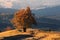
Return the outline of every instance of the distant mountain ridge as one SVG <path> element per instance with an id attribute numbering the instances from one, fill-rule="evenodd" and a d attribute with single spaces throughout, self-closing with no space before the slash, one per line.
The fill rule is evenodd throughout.
<path id="1" fill-rule="evenodd" d="M 4 14 L 8 13 L 11 14 L 16 13 L 14 12 L 18 10 L 17 9 L 5 8 L 0 8 L 0 15 L 2 13 L 6 13 Z"/>
<path id="2" fill-rule="evenodd" d="M 60 6 L 55 6 L 57 7 L 52 7 L 43 9 L 33 10 L 31 11 L 34 13 L 38 16 L 46 17 L 49 18 L 56 19 L 60 20 Z"/>
<path id="3" fill-rule="evenodd" d="M 33 13 L 40 15 L 38 14 L 42 15 L 47 16 L 51 15 L 49 16 L 54 16 L 58 14 L 60 14 L 60 6 L 55 6 L 57 7 L 50 7 L 43 9 L 32 10 L 32 12 L 35 12 Z"/>
<path id="4" fill-rule="evenodd" d="M 32 10 L 32 13 L 36 14 L 34 15 L 45 17 L 49 18 L 56 19 L 60 20 L 60 6 L 55 6 L 57 7 L 52 7 L 43 9 L 39 9 L 35 10 L 36 9 Z M 5 8 L 0 8 L 0 14 L 2 13 L 6 13 L 13 14 L 19 9 L 17 9 Z"/>

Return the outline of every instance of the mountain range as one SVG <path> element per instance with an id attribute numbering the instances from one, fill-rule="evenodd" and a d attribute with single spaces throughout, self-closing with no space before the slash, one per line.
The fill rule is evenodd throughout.
<path id="1" fill-rule="evenodd" d="M 38 22 L 37 28 L 42 28 L 42 29 L 53 29 L 53 30 L 60 30 L 59 28 L 60 28 L 60 6 L 56 6 L 56 7 L 45 8 L 45 9 L 32 10 L 32 13 L 34 13 L 35 14 L 36 20 Z M 9 15 L 10 16 L 5 22 L 5 23 L 2 23 L 2 21 L 4 21 L 4 20 L 2 20 L 2 18 L 0 18 L 1 20 L 0 20 L 0 30 L 1 28 L 3 29 L 3 28 L 6 28 L 6 27 L 8 25 L 8 26 L 12 26 L 11 23 L 7 23 L 7 22 L 10 22 L 8 20 L 11 19 L 13 16 L 12 15 L 13 15 L 18 9 L 10 9 L 10 8 L 0 8 L 0 14 L 5 13 L 6 16 L 6 13 L 12 14 L 12 15 Z M 7 16 L 8 17 L 8 16 Z M 12 16 L 12 17 L 11 16 Z M 6 22 L 7 21 L 7 22 Z M 3 27 L 2 27 L 3 26 Z"/>
<path id="2" fill-rule="evenodd" d="M 51 8 L 48 7 L 44 9 L 36 9 L 32 10 L 32 14 L 33 13 L 40 17 L 40 16 L 49 18 L 56 19 L 60 20 L 60 6 L 55 6 L 57 7 L 49 7 Z M 0 8 L 0 14 L 3 13 L 4 13 L 7 14 L 5 13 L 14 14 L 18 9 L 6 8 Z"/>
<path id="3" fill-rule="evenodd" d="M 0 8 L 0 14 L 3 13 L 7 14 L 6 13 L 12 14 L 16 12 L 17 10 L 17 9 L 5 8 Z"/>
<path id="4" fill-rule="evenodd" d="M 56 19 L 60 20 L 60 6 L 55 6 L 57 7 L 52 7 L 43 9 L 33 10 L 32 12 L 36 14 L 38 16 L 46 17 L 49 18 Z"/>

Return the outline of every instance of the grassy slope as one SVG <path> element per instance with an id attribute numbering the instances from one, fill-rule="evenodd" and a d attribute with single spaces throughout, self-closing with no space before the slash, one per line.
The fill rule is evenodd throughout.
<path id="1" fill-rule="evenodd" d="M 1 38 L 6 37 L 19 35 L 33 35 L 33 37 L 29 37 L 24 39 L 25 40 L 29 40 L 29 39 L 33 40 L 37 39 L 35 40 L 39 39 L 38 40 L 42 39 L 40 40 L 54 40 L 55 39 L 60 40 L 60 32 L 47 31 L 44 31 L 36 29 L 27 29 L 27 32 L 20 32 L 16 30 L 5 31 L 5 32 L 0 33 L 0 36 Z"/>

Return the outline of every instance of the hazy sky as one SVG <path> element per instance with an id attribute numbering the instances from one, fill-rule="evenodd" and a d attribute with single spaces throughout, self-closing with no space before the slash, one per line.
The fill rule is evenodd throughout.
<path id="1" fill-rule="evenodd" d="M 60 6 L 60 0 L 0 0 L 0 9 L 1 7 L 8 8 L 23 8 L 27 6 L 29 6 L 33 9 L 42 9 L 48 7 Z"/>

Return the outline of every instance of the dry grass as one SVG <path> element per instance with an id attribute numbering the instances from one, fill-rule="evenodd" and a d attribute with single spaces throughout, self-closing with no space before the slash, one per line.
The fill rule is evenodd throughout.
<path id="1" fill-rule="evenodd" d="M 15 29 L 16 30 L 12 30 L 0 33 L 0 36 L 1 38 L 11 36 L 20 35 L 24 34 L 22 35 L 33 35 L 33 37 L 31 37 L 23 39 L 24 40 L 60 40 L 60 32 L 58 32 L 50 31 L 52 32 L 38 30 L 39 29 L 27 29 L 27 32 L 20 32 Z"/>

